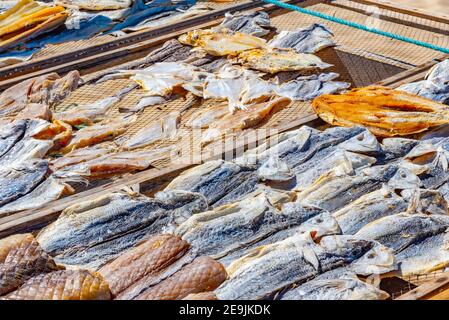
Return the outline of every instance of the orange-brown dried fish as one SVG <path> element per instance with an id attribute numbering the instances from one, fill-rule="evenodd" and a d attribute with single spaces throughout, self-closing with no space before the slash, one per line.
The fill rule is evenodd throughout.
<path id="1" fill-rule="evenodd" d="M 0 241 L 0 295 L 6 294 L 16 289 L 26 281 L 31 278 L 42 273 L 47 273 L 58 269 L 52 258 L 44 252 L 35 239 L 31 234 L 23 234 L 9 237 Z"/>
<path id="2" fill-rule="evenodd" d="M 191 294 L 215 290 L 222 283 L 226 280 L 227 276 L 226 270 L 220 263 L 209 257 L 203 256 L 197 258 L 191 263 L 187 265 L 170 277 L 145 291 L 136 298 L 139 300 L 177 300 L 182 299 L 188 295 Z"/>
<path id="3" fill-rule="evenodd" d="M 91 272 L 86 270 L 61 270 L 39 275 L 30 279 L 18 289 L 1 298 L 7 300 L 111 300 L 111 293 L 107 283 L 100 274 Z"/>
<path id="4" fill-rule="evenodd" d="M 422 132 L 432 127 L 444 124 L 449 123 L 449 106 L 411 94 L 384 87 L 369 87 L 354 89 L 347 93 L 338 95 L 323 95 L 315 99 L 312 105 L 317 115 L 325 121 L 333 125 L 347 126 L 362 125 L 364 126 L 377 136 L 382 137 L 402 136 Z"/>
<path id="5" fill-rule="evenodd" d="M 162 234 L 153 236 L 139 245 L 123 254 L 113 261 L 104 266 L 99 272 L 107 281 L 114 296 L 117 296 L 122 293 L 122 297 L 129 296 L 130 292 L 123 291 L 134 291 L 132 285 L 139 281 L 138 287 L 145 289 L 145 283 L 150 283 L 157 275 L 161 271 L 185 254 L 190 246 L 187 242 L 176 236 L 167 234 Z"/>
<path id="6" fill-rule="evenodd" d="M 38 134 L 33 136 L 34 138 L 42 140 L 53 140 L 53 146 L 51 150 L 58 150 L 63 147 L 67 145 L 70 141 L 72 137 L 72 133 L 73 131 L 72 127 L 68 124 L 58 120 L 54 120 L 52 124 L 48 126 L 45 130 L 40 131 Z"/>

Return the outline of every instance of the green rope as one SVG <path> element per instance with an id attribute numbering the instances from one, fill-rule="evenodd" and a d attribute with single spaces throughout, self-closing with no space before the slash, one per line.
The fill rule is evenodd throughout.
<path id="1" fill-rule="evenodd" d="M 446 48 L 424 42 L 411 38 L 384 31 L 374 28 L 370 28 L 364 25 L 342 19 L 308 9 L 285 3 L 275 0 L 261 0 L 264 2 L 273 4 L 283 8 L 299 12 L 305 14 L 310 15 L 344 25 L 376 34 L 412 44 L 448 54 L 449 54 L 449 48 Z"/>

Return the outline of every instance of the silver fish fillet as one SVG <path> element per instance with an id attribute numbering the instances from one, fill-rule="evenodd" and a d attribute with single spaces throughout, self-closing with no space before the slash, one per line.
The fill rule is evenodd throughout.
<path id="1" fill-rule="evenodd" d="M 112 194 L 78 204 L 65 209 L 58 219 L 40 232 L 37 238 L 44 250 L 53 256 L 58 263 L 67 266 L 97 269 L 126 250 L 132 247 L 142 240 L 154 234 L 171 232 L 193 214 L 206 210 L 207 206 L 204 197 L 196 193 L 176 191 L 159 193 L 154 199 L 143 196 L 134 196 L 118 193 Z"/>
<path id="2" fill-rule="evenodd" d="M 271 28 L 271 24 L 269 16 L 266 12 L 260 11 L 261 12 L 247 13 L 238 13 L 234 14 L 227 12 L 225 14 L 225 18 L 218 28 L 226 28 L 230 30 L 239 32 L 244 33 L 258 37 L 262 37 L 269 34 Z"/>
<path id="3" fill-rule="evenodd" d="M 24 120 L 19 120 L 5 126 L 0 129 L 0 157 L 7 153 L 24 135 L 27 128 L 27 122 Z"/>

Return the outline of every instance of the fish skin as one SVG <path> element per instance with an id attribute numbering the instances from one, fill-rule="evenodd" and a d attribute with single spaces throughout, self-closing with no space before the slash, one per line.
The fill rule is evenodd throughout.
<path id="1" fill-rule="evenodd" d="M 51 140 L 40 140 L 29 137 L 25 137 L 19 141 L 4 155 L 0 159 L 0 166 L 6 166 L 11 165 L 15 163 L 20 163 L 33 160 L 42 158 L 46 155 L 49 150 L 51 150 L 54 144 Z"/>
<path id="2" fill-rule="evenodd" d="M 8 300 L 111 300 L 111 294 L 107 283 L 99 274 L 84 270 L 60 270 L 36 276 L 30 279 L 17 290 L 1 298 Z"/>
<path id="3" fill-rule="evenodd" d="M 102 120 L 108 110 L 116 104 L 120 99 L 116 97 L 109 97 L 94 102 L 90 104 L 76 106 L 66 111 L 57 113 L 53 113 L 53 120 L 57 120 L 62 121 L 73 126 L 84 124 L 87 125 L 93 125 L 93 123 Z"/>
<path id="4" fill-rule="evenodd" d="M 5 260 L 11 250 L 20 245 L 21 242 L 25 240 L 29 237 L 29 234 L 15 234 L 4 238 L 0 239 L 0 264 L 4 263 Z"/>
<path id="5" fill-rule="evenodd" d="M 35 238 L 30 234 L 26 234 L 17 236 L 10 240 L 8 238 L 4 239 L 0 242 L 0 246 L 4 249 L 5 242 L 8 247 L 6 256 L 1 263 L 0 261 L 0 296 L 15 290 L 29 279 L 42 273 L 46 273 L 57 270 L 59 270 L 52 258 L 42 250 Z M 7 245 L 12 243 L 13 243 L 12 247 Z"/>
<path id="6" fill-rule="evenodd" d="M 380 164 L 384 164 L 391 161 L 401 158 L 410 152 L 418 143 L 418 141 L 413 139 L 399 138 L 386 138 L 382 140 L 382 149 L 385 153 L 382 155 L 378 155 L 377 158 Z"/>
<path id="7" fill-rule="evenodd" d="M 48 162 L 44 160 L 35 159 L 33 160 L 26 161 L 6 167 L 0 170 L 0 206 L 10 203 L 18 198 L 27 194 L 33 190 L 45 177 L 48 170 Z"/>
<path id="8" fill-rule="evenodd" d="M 0 133 L 0 158 L 8 152 L 24 135 L 27 128 L 27 122 L 23 120 L 13 121 L 12 123 L 1 128 Z"/>
<path id="9" fill-rule="evenodd" d="M 102 179 L 146 169 L 156 161 L 171 157 L 176 150 L 170 146 L 169 147 L 138 151 L 127 151 L 112 153 L 108 153 L 74 165 L 64 167 L 60 170 L 54 172 L 55 176 L 64 179 L 76 178 L 78 177 L 90 179 Z"/>
<path id="10" fill-rule="evenodd" d="M 434 127 L 449 123 L 449 118 L 447 115 L 448 106 L 419 96 L 385 87 L 372 86 L 370 87 L 360 88 L 354 89 L 346 93 L 338 95 L 323 95 L 314 99 L 312 106 L 317 115 L 329 124 L 343 126 L 363 125 L 378 137 L 384 137 L 403 136 L 422 132 Z"/>
<path id="11" fill-rule="evenodd" d="M 116 259 L 102 267 L 99 272 L 109 284 L 112 293 L 114 297 L 120 295 L 136 282 L 146 277 L 156 274 L 170 265 L 184 255 L 190 246 L 187 242 L 178 237 L 171 235 L 163 234 L 150 237 L 146 241 L 124 253 Z"/>
<path id="12" fill-rule="evenodd" d="M 181 119 L 181 114 L 178 112 L 170 112 L 167 116 L 140 130 L 134 135 L 125 142 L 124 146 L 127 150 L 131 150 L 147 146 L 151 144 L 165 139 L 170 140 L 174 139 L 177 135 Z"/>
<path id="13" fill-rule="evenodd" d="M 284 293 L 280 299 L 281 300 L 385 300 L 389 298 L 389 294 L 368 283 L 361 281 L 356 274 L 344 268 L 339 268 L 320 275 L 314 279 L 290 290 Z"/>
<path id="14" fill-rule="evenodd" d="M 316 215 L 298 225 L 297 224 L 276 232 L 259 241 L 233 251 L 218 260 L 222 264 L 227 267 L 234 261 L 249 253 L 251 251 L 258 247 L 275 243 L 283 240 L 296 234 L 303 234 L 312 232 L 316 232 L 313 239 L 318 239 L 327 235 L 336 235 L 341 234 L 341 230 L 336 220 L 332 217 L 330 213 L 324 212 Z M 293 206 L 294 210 L 292 211 L 297 211 L 299 206 Z M 317 209 L 310 208 L 310 210 L 315 210 Z M 307 211 L 307 208 L 303 209 Z"/>
<path id="15" fill-rule="evenodd" d="M 44 104 L 34 103 L 29 103 L 24 109 L 15 116 L 15 119 L 40 119 L 44 120 L 49 121 L 51 117 L 51 112 L 49 106 Z"/>
<path id="16" fill-rule="evenodd" d="M 315 23 L 308 27 L 307 28 L 295 31 L 282 31 L 269 42 L 269 46 L 276 48 L 291 48 L 300 53 L 315 53 L 327 47 L 335 46 L 333 39 L 333 33 L 324 25 Z"/>
<path id="17" fill-rule="evenodd" d="M 186 124 L 188 127 L 195 128 L 208 128 L 210 124 L 220 119 L 230 112 L 227 105 L 221 104 L 215 104 L 211 106 L 206 108 L 201 108 L 193 113 L 191 117 Z"/>
<path id="18" fill-rule="evenodd" d="M 324 62 L 318 57 L 312 54 L 298 53 L 292 49 L 277 49 L 273 48 L 271 49 L 252 49 L 241 52 L 238 55 L 233 61 L 240 64 L 245 67 L 267 73 L 274 74 L 281 72 L 295 71 L 303 73 L 326 69 L 333 66 Z"/>
<path id="19" fill-rule="evenodd" d="M 207 255 L 218 260 L 231 252 L 247 246 L 285 228 L 296 226 L 323 211 L 312 208 L 305 208 L 298 206 L 293 206 L 283 209 L 276 209 L 284 203 L 292 200 L 291 195 L 281 192 L 273 192 L 269 194 L 262 192 L 251 197 L 247 197 L 238 202 L 222 206 L 210 211 L 199 213 L 191 217 L 175 230 L 175 234 L 187 241 L 202 255 Z"/>
<path id="20" fill-rule="evenodd" d="M 353 202 L 333 213 L 333 217 L 337 220 L 342 230 L 343 234 L 347 234 L 352 235 L 356 233 L 364 226 L 369 223 L 388 215 L 391 215 L 403 212 L 408 208 L 408 201 L 394 192 L 394 190 L 387 186 L 385 186 L 379 189 L 364 195 L 357 199 Z"/>
<path id="21" fill-rule="evenodd" d="M 204 196 L 189 192 L 174 191 L 157 194 L 156 198 L 150 198 L 143 196 L 134 197 L 124 194 L 116 193 L 101 197 L 91 201 L 86 201 L 65 209 L 56 221 L 42 230 L 37 238 L 44 250 L 55 257 L 56 261 L 61 264 L 87 268 L 96 270 L 109 261 L 115 258 L 124 251 L 132 247 L 143 239 L 155 234 L 171 232 L 191 215 L 206 210 L 207 206 Z"/>
<path id="22" fill-rule="evenodd" d="M 7 204 L 0 207 L 0 217 L 3 217 L 19 211 L 34 209 L 38 209 L 51 202 L 58 199 L 64 195 L 70 195 L 75 192 L 71 186 L 67 184 L 63 181 L 56 179 L 51 176 L 37 186 L 32 191 L 25 195 Z"/>
<path id="23" fill-rule="evenodd" d="M 250 178 L 257 174 L 250 168 L 241 166 L 231 162 L 226 162 L 222 160 L 214 160 L 185 171 L 173 180 L 164 190 L 182 190 L 201 193 L 207 198 L 208 204 L 212 206 L 219 201 L 226 197 L 227 201 L 233 201 L 255 190 L 257 182 Z M 252 181 L 253 185 L 245 184 Z M 225 201 L 221 201 L 220 204 L 224 204 Z"/>
<path id="24" fill-rule="evenodd" d="M 415 244 L 423 239 L 442 233 L 449 227 L 449 215 L 438 215 L 415 214 L 400 213 L 393 215 L 384 217 L 366 225 L 357 232 L 354 236 L 369 239 L 373 239 L 392 249 L 396 254 Z"/>
<path id="25" fill-rule="evenodd" d="M 203 301 L 208 300 L 218 300 L 218 299 L 215 294 L 211 291 L 205 291 L 207 292 L 203 292 L 194 294 L 190 294 L 183 298 L 182 300 L 199 300 Z"/>
<path id="26" fill-rule="evenodd" d="M 320 244 L 316 244 L 308 234 L 297 234 L 280 242 L 256 248 L 246 255 L 235 261 L 227 268 L 229 278 L 214 292 L 220 300 L 262 299 L 271 296 L 277 292 L 295 283 L 300 284 L 324 272 L 347 265 L 358 259 L 371 250 L 375 244 L 367 240 L 352 238 L 345 236 L 329 236 L 322 239 Z"/>
<path id="27" fill-rule="evenodd" d="M 448 248 L 449 242 L 449 227 L 446 231 L 420 240 L 412 245 L 406 248 L 397 254 L 396 255 L 399 266 L 399 273 L 404 277 L 426 274 L 446 268 L 449 264 L 449 252 Z"/>
<path id="28" fill-rule="evenodd" d="M 180 270 L 169 278 L 150 288 L 136 298 L 138 300 L 179 300 L 190 294 L 199 293 L 216 289 L 227 277 L 226 271 L 222 265 L 209 257 L 203 256 L 197 258 L 191 263 L 185 266 Z"/>
<path id="29" fill-rule="evenodd" d="M 232 31 L 239 32 L 247 34 L 258 37 L 262 37 L 267 35 L 270 33 L 270 29 L 272 29 L 269 15 L 265 12 L 261 11 L 260 12 L 248 13 L 237 13 L 233 14 L 226 11 L 224 19 L 221 24 L 217 27 L 218 29 L 222 28 L 226 28 Z"/>
<path id="30" fill-rule="evenodd" d="M 56 4 L 70 8 L 74 8 L 88 10 L 96 11 L 111 10 L 125 9 L 131 6 L 133 0 L 99 0 L 101 1 L 95 0 L 56 0 Z"/>

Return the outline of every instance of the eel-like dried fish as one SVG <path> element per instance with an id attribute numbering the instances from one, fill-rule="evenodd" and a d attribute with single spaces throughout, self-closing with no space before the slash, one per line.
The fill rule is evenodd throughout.
<path id="1" fill-rule="evenodd" d="M 105 265 L 99 271 L 109 284 L 112 293 L 115 297 L 120 296 L 119 298 L 124 299 L 133 298 L 152 284 L 158 283 L 154 280 L 159 278 L 162 271 L 179 259 L 186 253 L 190 246 L 187 242 L 176 236 L 165 234 L 153 236 L 139 245 L 126 252 L 111 262 Z M 142 288 L 131 296 L 131 292 L 136 290 L 136 282 L 139 282 L 138 288 Z"/>
<path id="2" fill-rule="evenodd" d="M 449 123 L 449 106 L 415 95 L 383 87 L 367 87 L 363 88 L 354 89 L 347 93 L 338 95 L 324 95 L 317 98 L 313 101 L 313 108 L 320 118 L 333 125 L 349 126 L 358 125 L 362 125 L 366 127 L 377 136 L 383 137 L 387 137 L 407 135 L 421 132 L 435 126 Z"/>
<path id="3" fill-rule="evenodd" d="M 204 256 L 196 258 L 192 263 L 187 265 L 167 279 L 145 291 L 136 298 L 138 300 L 179 300 L 190 294 L 199 293 L 207 291 L 211 291 L 215 289 L 226 280 L 227 276 L 225 268 L 218 262 L 209 257 Z"/>
<path id="4" fill-rule="evenodd" d="M 60 270 L 36 276 L 30 279 L 18 289 L 1 298 L 8 300 L 111 300 L 111 293 L 108 284 L 99 274 L 85 270 Z"/>
<path id="5" fill-rule="evenodd" d="M 5 252 L 0 255 L 0 296 L 13 291 L 29 279 L 42 273 L 46 273 L 57 270 L 59 270 L 52 258 L 42 250 L 35 238 L 30 234 L 23 234 L 14 236 L 0 240 L 0 250 Z"/>

